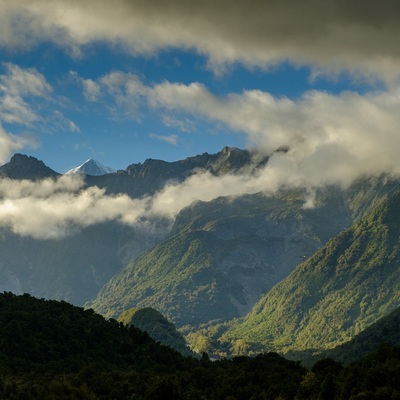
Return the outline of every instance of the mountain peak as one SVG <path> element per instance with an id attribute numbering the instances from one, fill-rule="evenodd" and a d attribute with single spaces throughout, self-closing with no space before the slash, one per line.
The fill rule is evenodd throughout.
<path id="1" fill-rule="evenodd" d="M 34 157 L 25 155 L 23 154 L 17 153 L 12 156 L 9 162 L 0 167 L 0 176 L 6 177 L 12 179 L 28 179 L 33 180 L 59 176 L 59 174 L 50 168 L 46 166 L 43 162 Z"/>
<path id="2" fill-rule="evenodd" d="M 92 158 L 88 159 L 84 163 L 77 167 L 73 168 L 66 172 L 67 175 L 74 174 L 81 174 L 97 176 L 103 175 L 116 172 L 116 169 L 115 169 L 105 166 L 96 160 Z"/>

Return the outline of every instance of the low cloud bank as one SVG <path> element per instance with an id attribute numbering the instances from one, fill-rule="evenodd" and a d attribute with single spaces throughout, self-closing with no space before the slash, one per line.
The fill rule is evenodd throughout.
<path id="1" fill-rule="evenodd" d="M 282 187 L 304 187 L 309 189 L 305 198 L 305 207 L 312 207 L 312 190 L 322 183 L 314 172 L 314 181 L 310 181 L 308 165 L 303 168 L 290 151 L 274 153 L 267 165 L 256 174 L 244 173 L 239 175 L 229 174 L 218 177 L 206 172 L 199 172 L 179 184 L 170 184 L 153 196 L 141 199 L 133 199 L 125 195 L 106 195 L 104 190 L 95 187 L 85 188 L 81 176 L 63 176 L 57 179 L 47 179 L 39 182 L 11 180 L 5 179 L 0 180 L 0 227 L 11 229 L 15 233 L 22 236 L 29 236 L 39 239 L 54 239 L 61 238 L 85 227 L 108 221 L 117 221 L 125 225 L 141 228 L 150 226 L 152 222 L 162 218 L 172 222 L 181 209 L 197 200 L 210 201 L 220 196 L 239 196 L 263 191 L 267 195 L 272 195 Z"/>
<path id="2" fill-rule="evenodd" d="M 10 228 L 14 233 L 24 236 L 30 236 L 40 239 L 53 239 L 62 237 L 69 234 L 75 230 L 106 221 L 115 220 L 124 223 L 134 223 L 144 213 L 139 202 L 131 199 L 127 195 L 113 196 L 105 196 L 104 191 L 94 186 L 83 190 L 83 180 L 77 176 L 64 176 L 55 180 L 49 178 L 39 182 L 25 181 L 14 181 L 6 179 L 0 180 L 0 226 Z"/>

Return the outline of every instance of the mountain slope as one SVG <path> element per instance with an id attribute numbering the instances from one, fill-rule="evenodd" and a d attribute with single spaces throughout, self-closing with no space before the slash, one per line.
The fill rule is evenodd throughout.
<path id="1" fill-rule="evenodd" d="M 149 336 L 157 342 L 170 347 L 178 351 L 183 355 L 188 356 L 194 356 L 195 354 L 191 352 L 183 336 L 178 332 L 173 324 L 166 319 L 163 315 L 153 308 L 147 307 L 149 308 L 131 309 L 125 311 L 116 319 L 126 325 L 131 325 L 149 334 Z"/>
<path id="2" fill-rule="evenodd" d="M 92 159 L 88 159 L 88 160 L 84 162 L 84 163 L 77 167 L 73 168 L 66 172 L 66 175 L 75 174 L 80 174 L 97 176 L 112 173 L 114 173 L 118 170 L 105 166 L 96 160 Z"/>
<path id="3" fill-rule="evenodd" d="M 21 237 L 5 228 L 0 229 L 0 290 L 9 291 L 20 294 L 27 292 L 39 297 L 65 300 L 80 306 L 94 297 L 103 285 L 127 263 L 165 237 L 169 224 L 157 223 L 157 229 L 148 230 L 125 227 L 113 222 L 108 222 L 81 229 L 77 229 L 67 237 L 55 240 L 38 240 L 28 237 Z M 217 171 L 241 168 L 251 159 L 249 152 L 226 147 L 222 152 L 212 155 L 206 154 L 173 163 L 167 163 L 148 160 L 134 174 L 128 171 L 101 176 L 86 176 L 87 186 L 101 182 L 106 183 L 106 192 L 143 194 L 161 187 L 176 174 L 178 180 L 195 172 L 199 167 L 207 165 L 209 169 Z M 35 158 L 17 154 L 8 163 L 0 167 L 0 178 L 39 180 L 45 178 L 56 178 L 60 175 Z M 171 168 L 163 169 L 171 164 Z"/>
<path id="4" fill-rule="evenodd" d="M 375 350 L 381 345 L 386 344 L 393 346 L 400 346 L 400 307 L 398 307 L 388 315 L 382 318 L 361 332 L 350 341 L 343 344 L 318 356 L 319 357 L 329 357 L 344 363 L 352 362 L 365 356 Z"/>
<path id="5" fill-rule="evenodd" d="M 66 303 L 49 300 L 37 299 L 29 295 L 17 296 L 10 293 L 2 293 L 0 297 L 0 364 L 22 371 L 28 371 L 41 365 L 45 368 L 60 371 L 73 370 L 91 362 L 100 362 L 120 367 L 168 364 L 174 367 L 182 362 L 182 358 L 177 352 L 156 343 L 146 334 L 134 327 L 124 327 L 114 320 L 107 320 L 90 310 L 84 310 Z"/>
<path id="6" fill-rule="evenodd" d="M 287 278 L 266 294 L 243 320 L 233 325 L 219 340 L 231 343 L 238 339 L 251 343 L 261 344 L 264 348 L 282 351 L 320 350 L 333 347 L 351 339 L 358 333 L 400 305 L 400 281 L 398 277 L 400 269 L 400 192 L 397 192 L 353 226 L 330 241 L 299 267 Z"/>
<path id="7" fill-rule="evenodd" d="M 304 192 L 285 192 L 273 197 L 268 197 L 262 194 L 250 195 L 235 199 L 219 198 L 210 202 L 198 202 L 181 211 L 170 234 L 164 241 L 134 260 L 108 283 L 89 306 L 106 316 L 117 316 L 127 308 L 136 307 L 156 307 L 178 327 L 185 325 L 195 326 L 213 320 L 224 320 L 245 315 L 264 293 L 290 273 L 299 262 L 312 254 L 329 239 L 351 223 L 350 212 L 341 193 L 334 190 L 320 193 L 320 206 L 309 209 L 304 208 Z"/>
<path id="8" fill-rule="evenodd" d="M 41 161 L 33 157 L 20 154 L 16 153 L 18 154 L 13 155 L 9 162 L 1 166 L 0 167 L 0 178 L 19 179 L 24 179 L 37 180 L 47 178 L 54 178 L 61 175 L 46 166 L 42 161 Z"/>

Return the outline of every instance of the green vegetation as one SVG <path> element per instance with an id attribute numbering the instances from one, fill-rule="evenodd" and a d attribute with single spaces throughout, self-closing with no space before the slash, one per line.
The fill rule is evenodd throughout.
<path id="1" fill-rule="evenodd" d="M 400 346 L 400 308 L 397 308 L 388 315 L 382 318 L 361 332 L 350 341 L 333 349 L 323 353 L 323 357 L 329 357 L 344 363 L 353 362 L 367 355 L 378 348 L 383 343 L 395 346 Z"/>
<path id="2" fill-rule="evenodd" d="M 64 302 L 39 300 L 28 295 L 16 296 L 10 293 L 0 294 L 0 398 L 6 400 L 20 399 L 25 400 L 107 400 L 153 400 L 160 399 L 193 400 L 202 399 L 225 400 L 290 399 L 398 399 L 400 394 L 400 347 L 381 346 L 375 353 L 346 367 L 330 359 L 318 360 L 310 370 L 300 366 L 298 362 L 286 360 L 275 353 L 260 354 L 252 358 L 238 357 L 211 362 L 205 354 L 201 360 L 185 358 L 170 348 L 158 344 L 136 328 L 128 327 L 114 320 L 107 321 L 90 310 L 84 310 Z"/>
<path id="3" fill-rule="evenodd" d="M 400 282 L 398 278 L 400 257 L 400 248 L 399 239 L 400 191 L 386 200 L 358 223 L 336 237 L 301 265 L 286 279 L 272 289 L 243 320 L 233 324 L 218 340 L 232 344 L 235 340 L 242 339 L 249 343 L 261 344 L 265 350 L 272 349 L 283 352 L 292 351 L 318 351 L 334 347 L 347 341 L 392 310 L 400 305 Z"/>
<path id="4" fill-rule="evenodd" d="M 178 351 L 183 355 L 188 356 L 196 356 L 189 348 L 182 334 L 177 331 L 174 325 L 170 322 L 159 312 L 152 308 L 148 307 L 140 309 L 133 308 L 125 311 L 117 318 L 118 322 L 121 322 L 126 325 L 131 325 L 149 334 L 149 336 L 157 342 L 170 347 Z"/>
<path id="5" fill-rule="evenodd" d="M 200 325 L 216 320 L 223 321 L 246 315 L 261 296 L 292 271 L 299 262 L 312 254 L 329 239 L 351 223 L 350 212 L 340 192 L 336 188 L 318 194 L 315 201 L 320 203 L 318 207 L 308 209 L 303 207 L 306 194 L 302 191 L 286 191 L 270 197 L 263 194 L 246 195 L 236 199 L 222 197 L 209 202 L 197 202 L 181 211 L 169 236 L 159 244 L 134 260 L 104 286 L 95 300 L 87 305 L 107 317 L 116 317 L 129 308 L 155 307 L 178 327 L 191 326 L 194 333 Z"/>

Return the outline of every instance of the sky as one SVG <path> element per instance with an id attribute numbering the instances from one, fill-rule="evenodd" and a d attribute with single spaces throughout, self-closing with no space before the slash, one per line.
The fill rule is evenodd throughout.
<path id="1" fill-rule="evenodd" d="M 208 200 L 213 196 L 256 191 L 266 187 L 275 188 L 283 184 L 313 188 L 333 183 L 345 186 L 364 175 L 399 174 L 400 78 L 400 3 L 396 0 L 373 1 L 369 0 L 302 0 L 234 1 L 220 0 L 193 2 L 185 0 L 155 1 L 135 0 L 12 0 L 0 0 L 0 164 L 6 163 L 14 153 L 19 152 L 37 157 L 58 172 L 63 173 L 90 158 L 117 169 L 152 158 L 174 161 L 205 152 L 216 153 L 226 146 L 255 149 L 267 155 L 284 145 L 290 152 L 274 157 L 265 173 L 255 178 L 241 178 L 239 191 L 230 177 L 217 182 L 205 175 L 196 177 L 185 185 L 166 189 L 163 197 L 172 196 L 166 203 L 153 199 L 135 206 L 148 214 L 154 212 L 156 204 L 176 204 L 170 199 L 181 196 L 176 210 L 197 198 Z M 13 188 L 19 200 L 27 193 L 43 200 L 35 188 Z M 16 221 L 16 213 L 9 204 L 2 220 Z M 102 194 L 91 192 L 92 201 Z M 118 218 L 111 211 L 110 218 Z"/>

